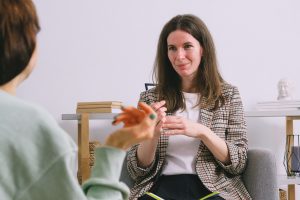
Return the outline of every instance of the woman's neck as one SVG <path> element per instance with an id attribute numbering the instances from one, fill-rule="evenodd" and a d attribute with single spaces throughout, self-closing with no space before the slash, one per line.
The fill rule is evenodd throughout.
<path id="1" fill-rule="evenodd" d="M 24 79 L 23 75 L 21 74 L 20 74 L 13 79 L 7 83 L 3 85 L 0 86 L 0 89 L 10 94 L 15 96 L 16 94 L 16 90 L 19 85 Z"/>
<path id="2" fill-rule="evenodd" d="M 181 89 L 183 92 L 191 93 L 195 93 L 196 91 L 195 87 L 193 87 L 193 81 L 187 80 L 189 81 L 185 80 L 186 81 L 182 80 Z"/>
<path id="3" fill-rule="evenodd" d="M 10 84 L 6 84 L 1 86 L 0 85 L 0 89 L 6 92 L 7 93 L 8 93 L 15 96 L 16 94 L 16 87 L 14 87 Z"/>

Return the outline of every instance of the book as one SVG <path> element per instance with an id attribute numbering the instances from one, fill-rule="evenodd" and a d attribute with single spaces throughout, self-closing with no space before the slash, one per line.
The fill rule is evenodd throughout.
<path id="1" fill-rule="evenodd" d="M 81 105 L 77 106 L 77 109 L 91 109 L 96 108 L 94 109 L 99 108 L 121 108 L 121 105 L 108 105 L 102 104 L 104 105 Z"/>
<path id="2" fill-rule="evenodd" d="M 112 108 L 108 107 L 105 107 L 101 108 L 88 108 L 76 109 L 76 113 L 120 113 L 121 111 L 121 109 L 119 108 Z"/>
<path id="3" fill-rule="evenodd" d="M 119 113 L 121 112 L 122 102 L 120 101 L 101 101 L 97 102 L 78 102 L 77 105 L 76 113 Z"/>
<path id="4" fill-rule="evenodd" d="M 122 104 L 122 102 L 120 101 L 101 101 L 97 102 L 79 102 L 78 101 L 77 106 L 85 106 L 90 105 L 88 106 L 93 105 L 100 105 L 98 106 L 103 105 L 117 105 L 121 106 Z"/>

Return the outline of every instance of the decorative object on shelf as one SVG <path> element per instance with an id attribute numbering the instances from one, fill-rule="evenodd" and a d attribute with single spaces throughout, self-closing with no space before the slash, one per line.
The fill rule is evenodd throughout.
<path id="1" fill-rule="evenodd" d="M 277 85 L 278 91 L 278 95 L 277 100 L 281 101 L 284 100 L 291 100 L 293 99 L 292 95 L 293 87 L 292 83 L 287 78 L 284 78 L 280 79 Z"/>
<path id="2" fill-rule="evenodd" d="M 255 106 L 256 110 L 261 111 L 300 111 L 300 100 L 295 100 L 294 101 L 292 92 L 294 89 L 294 87 L 291 81 L 290 81 L 286 78 L 284 78 L 279 81 L 277 85 L 278 91 L 278 95 L 277 100 L 273 101 L 266 101 L 258 102 Z"/>
<path id="3" fill-rule="evenodd" d="M 284 159 L 284 165 L 288 176 L 299 176 L 300 174 L 300 135 L 287 135 L 286 142 L 285 154 Z"/>

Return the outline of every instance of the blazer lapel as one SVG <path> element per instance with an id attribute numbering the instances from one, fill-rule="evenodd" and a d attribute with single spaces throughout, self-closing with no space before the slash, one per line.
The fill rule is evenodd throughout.
<path id="1" fill-rule="evenodd" d="M 200 123 L 208 127 L 209 128 L 211 128 L 212 121 L 213 115 L 213 110 L 212 112 L 213 106 L 212 104 L 208 104 L 207 99 L 206 97 L 201 97 L 200 103 L 200 107 L 201 106 L 199 119 Z"/>
<path id="2" fill-rule="evenodd" d="M 211 128 L 212 123 L 213 113 L 212 108 L 213 110 L 213 105 L 209 105 L 207 102 L 207 98 L 205 97 L 201 97 L 200 104 L 201 107 L 199 117 L 199 122 L 205 126 L 208 126 L 206 127 Z M 198 151 L 197 156 L 197 160 L 201 159 L 200 158 L 200 153 L 204 151 L 203 150 L 205 146 L 203 142 L 201 142 Z M 200 162 L 197 161 L 197 165 L 199 165 Z M 197 166 L 196 167 L 197 169 Z"/>

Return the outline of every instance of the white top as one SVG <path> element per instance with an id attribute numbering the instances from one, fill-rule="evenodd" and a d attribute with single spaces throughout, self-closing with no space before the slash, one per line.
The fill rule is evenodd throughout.
<path id="1" fill-rule="evenodd" d="M 195 167 L 195 161 L 200 142 L 201 140 L 190 137 L 183 135 L 176 135 L 174 136 L 170 136 L 166 154 L 166 163 L 163 169 L 162 174 L 166 175 L 183 174 L 196 174 Z M 199 118 L 199 111 L 200 111 L 199 107 L 194 107 L 198 101 L 198 94 L 194 93 L 187 93 L 183 92 L 185 99 L 186 106 L 186 110 L 182 111 L 177 111 L 175 115 L 178 116 L 184 117 L 188 119 L 193 121 L 198 122 Z"/>

